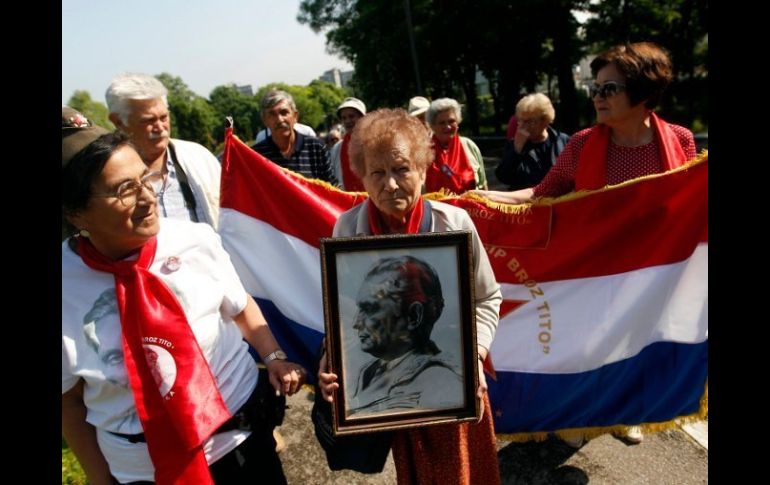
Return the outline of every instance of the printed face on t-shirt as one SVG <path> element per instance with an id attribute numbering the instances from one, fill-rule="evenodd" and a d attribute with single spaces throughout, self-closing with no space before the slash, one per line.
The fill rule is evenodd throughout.
<path id="1" fill-rule="evenodd" d="M 109 288 L 99 296 L 92 307 L 83 319 L 83 330 L 87 342 L 97 355 L 102 365 L 101 370 L 107 380 L 117 386 L 128 388 L 128 378 L 125 368 L 116 298 L 114 288 Z"/>

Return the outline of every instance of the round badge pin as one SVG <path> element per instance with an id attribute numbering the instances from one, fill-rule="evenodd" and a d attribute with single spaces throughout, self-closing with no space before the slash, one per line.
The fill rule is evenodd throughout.
<path id="1" fill-rule="evenodd" d="M 176 256 L 169 256 L 164 263 L 165 269 L 170 272 L 174 272 L 180 269 L 181 265 L 181 259 Z"/>

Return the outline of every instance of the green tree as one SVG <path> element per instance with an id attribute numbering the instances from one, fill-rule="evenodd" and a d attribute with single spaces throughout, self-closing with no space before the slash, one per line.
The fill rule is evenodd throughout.
<path id="1" fill-rule="evenodd" d="M 210 104 L 215 110 L 217 119 L 223 120 L 228 116 L 233 117 L 234 125 L 234 133 L 245 142 L 253 141 L 257 132 L 260 128 L 261 124 L 258 98 L 244 94 L 237 89 L 236 84 L 215 87 L 210 94 Z M 219 123 L 214 130 L 214 137 L 218 140 L 224 140 L 224 123 Z"/>
<path id="2" fill-rule="evenodd" d="M 404 106 L 409 97 L 417 93 L 407 41 L 408 34 L 404 22 L 405 16 L 402 2 L 365 2 L 349 0 L 302 0 L 297 21 L 307 24 L 315 31 L 327 30 L 327 45 L 329 50 L 349 60 L 355 67 L 355 73 L 352 81 L 359 96 L 369 106 Z"/>
<path id="3" fill-rule="evenodd" d="M 708 124 L 708 0 L 636 0 L 632 2 L 625 0 L 604 0 L 587 7 L 595 16 L 586 23 L 586 37 L 594 52 L 599 52 L 613 45 L 630 42 L 653 41 L 667 49 L 671 56 L 674 68 L 674 80 L 661 103 L 661 110 L 667 120 L 688 126 Z"/>
<path id="4" fill-rule="evenodd" d="M 95 124 L 109 130 L 114 130 L 115 128 L 108 118 L 109 112 L 107 107 L 102 103 L 92 100 L 89 93 L 84 90 L 76 90 L 68 100 L 67 105 L 79 111 Z"/>
<path id="5" fill-rule="evenodd" d="M 404 106 L 408 98 L 416 94 L 422 94 L 431 98 L 454 97 L 466 105 L 464 127 L 478 134 L 479 108 L 476 89 L 476 75 L 480 70 L 490 82 L 495 109 L 496 130 L 500 129 L 504 115 L 509 115 L 520 94 L 532 91 L 548 75 L 558 80 L 560 89 L 570 109 L 576 102 L 570 67 L 578 61 L 582 44 L 577 35 L 578 26 L 571 12 L 573 6 L 585 3 L 577 0 L 415 0 L 400 2 L 369 2 L 357 0 L 302 0 L 297 21 L 307 24 L 316 32 L 325 30 L 328 48 L 347 59 L 355 66 L 354 85 L 369 106 Z M 418 93 L 415 71 L 409 48 L 409 34 L 405 20 L 408 11 L 412 20 L 415 49 L 423 92 Z"/>
<path id="6" fill-rule="evenodd" d="M 350 91 L 328 82 L 315 79 L 309 85 L 311 98 L 317 100 L 324 116 L 322 127 L 316 126 L 317 129 L 321 128 L 327 131 L 337 118 L 337 108 L 345 98 L 351 96 Z"/>
<path id="7" fill-rule="evenodd" d="M 161 73 L 155 77 L 160 80 L 169 91 L 168 95 L 169 109 L 171 115 L 172 133 L 174 137 L 199 143 L 205 146 L 211 150 L 215 150 L 219 142 L 214 136 L 216 126 L 224 123 L 224 119 L 218 120 L 216 112 L 206 99 L 192 92 L 180 77 L 176 77 L 166 73 Z"/>

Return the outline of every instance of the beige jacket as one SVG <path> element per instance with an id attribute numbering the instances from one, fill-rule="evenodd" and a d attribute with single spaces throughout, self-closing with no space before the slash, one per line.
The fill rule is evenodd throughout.
<path id="1" fill-rule="evenodd" d="M 186 175 L 197 204 L 201 204 L 207 220 L 198 222 L 205 222 L 211 225 L 214 229 L 218 231 L 221 167 L 218 160 L 208 149 L 197 143 L 176 139 L 171 139 L 179 162 Z"/>

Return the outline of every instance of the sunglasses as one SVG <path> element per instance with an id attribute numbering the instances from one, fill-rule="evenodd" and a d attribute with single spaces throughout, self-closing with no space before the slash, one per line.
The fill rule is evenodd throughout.
<path id="1" fill-rule="evenodd" d="M 625 90 L 626 85 L 618 83 L 614 81 L 608 81 L 600 86 L 595 84 L 590 86 L 589 89 L 590 97 L 593 98 L 598 95 L 603 99 L 614 96 L 620 92 Z"/>

